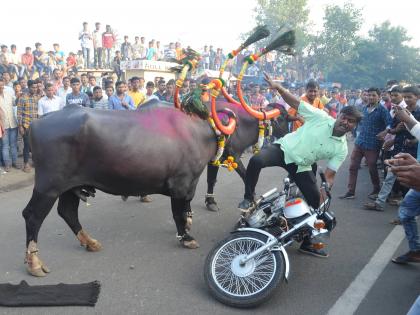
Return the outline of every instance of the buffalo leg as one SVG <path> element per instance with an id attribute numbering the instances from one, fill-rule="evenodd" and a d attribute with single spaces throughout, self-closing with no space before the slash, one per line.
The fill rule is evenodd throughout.
<path id="1" fill-rule="evenodd" d="M 58 205 L 58 213 L 64 220 L 68 225 L 73 232 L 77 237 L 80 242 L 81 246 L 85 247 L 89 251 L 99 251 L 102 247 L 100 243 L 96 240 L 90 237 L 90 235 L 85 231 L 83 229 L 79 221 L 78 214 L 78 209 L 80 198 L 72 191 L 70 190 L 60 195 Z"/>
<path id="2" fill-rule="evenodd" d="M 27 270 L 31 275 L 39 277 L 45 276 L 49 271 L 48 267 L 43 263 L 38 254 L 37 239 L 40 228 L 44 220 L 49 213 L 55 202 L 57 197 L 39 193 L 34 189 L 32 196 L 28 204 L 23 211 L 22 214 L 25 220 L 26 228 L 26 244 L 27 248 L 25 262 L 27 265 Z"/>
<path id="3" fill-rule="evenodd" d="M 186 203 L 186 209 L 184 213 L 184 216 L 186 220 L 185 228 L 188 233 L 191 229 L 193 221 L 192 219 L 194 214 L 191 208 L 191 200 L 187 200 Z"/>
<path id="4" fill-rule="evenodd" d="M 217 212 L 219 210 L 216 200 L 215 202 L 214 188 L 217 181 L 217 176 L 219 168 L 219 167 L 212 165 L 209 164 L 207 167 L 207 193 L 205 199 L 206 208 L 211 211 Z"/>
<path id="5" fill-rule="evenodd" d="M 171 206 L 174 220 L 176 225 L 177 231 L 177 236 L 183 246 L 191 249 L 198 248 L 199 246 L 196 240 L 192 236 L 188 234 L 186 230 L 188 213 L 187 213 L 190 209 L 189 201 L 183 198 L 181 199 L 171 197 Z"/>

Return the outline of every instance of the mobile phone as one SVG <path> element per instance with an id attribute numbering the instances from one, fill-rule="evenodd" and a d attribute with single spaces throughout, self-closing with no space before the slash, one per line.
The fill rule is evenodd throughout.
<path id="1" fill-rule="evenodd" d="M 389 163 L 389 160 L 384 160 L 384 165 L 391 167 L 393 166 L 393 165 Z"/>

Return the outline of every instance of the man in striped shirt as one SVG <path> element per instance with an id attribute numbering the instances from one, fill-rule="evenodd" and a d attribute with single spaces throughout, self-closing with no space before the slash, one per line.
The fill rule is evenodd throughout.
<path id="1" fill-rule="evenodd" d="M 23 155 L 24 161 L 24 165 L 23 172 L 30 172 L 31 168 L 29 164 L 29 154 L 30 150 L 29 135 L 29 127 L 32 121 L 38 118 L 38 104 L 39 96 L 37 96 L 37 83 L 33 80 L 28 80 L 29 93 L 22 96 L 19 100 L 17 106 L 17 116 L 18 122 L 19 132 L 23 138 L 24 144 Z"/>

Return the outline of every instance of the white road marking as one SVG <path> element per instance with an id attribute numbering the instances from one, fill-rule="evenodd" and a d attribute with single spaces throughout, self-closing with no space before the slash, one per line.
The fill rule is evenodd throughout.
<path id="1" fill-rule="evenodd" d="M 400 226 L 396 226 L 391 232 L 378 249 L 364 268 L 360 272 L 357 276 L 332 307 L 328 312 L 328 315 L 353 315 L 365 297 L 391 259 L 401 242 L 405 236 L 403 228 Z"/>

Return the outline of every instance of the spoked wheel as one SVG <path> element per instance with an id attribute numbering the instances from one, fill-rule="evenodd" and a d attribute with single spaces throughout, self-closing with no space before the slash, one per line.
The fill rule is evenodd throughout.
<path id="1" fill-rule="evenodd" d="M 227 305 L 238 307 L 254 307 L 266 301 L 271 295 L 284 275 L 284 265 L 283 256 L 277 251 L 272 252 L 265 251 L 242 265 L 241 261 L 244 257 L 264 245 L 267 241 L 267 236 L 254 232 L 244 231 L 235 233 L 218 243 L 211 251 L 208 255 L 205 264 L 204 276 L 209 289 L 216 299 Z"/>

